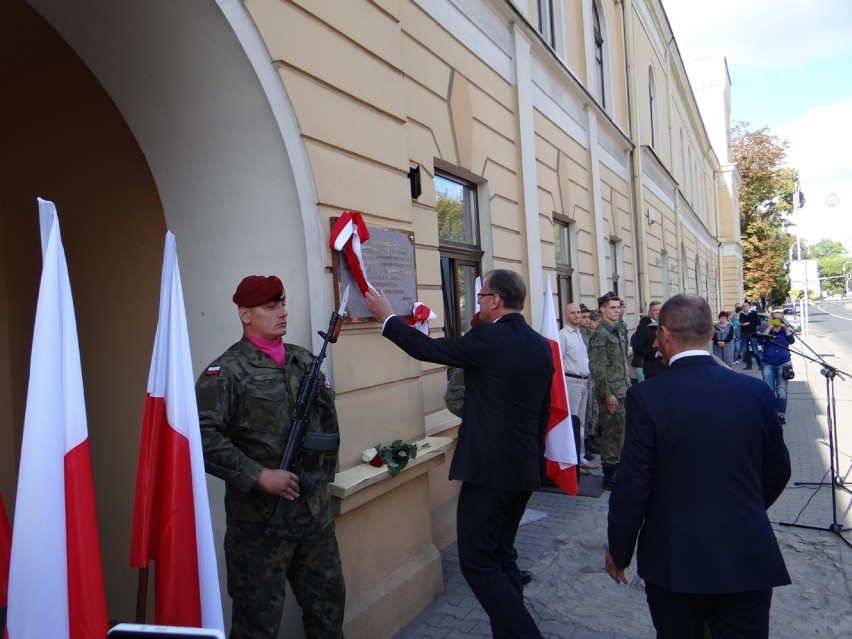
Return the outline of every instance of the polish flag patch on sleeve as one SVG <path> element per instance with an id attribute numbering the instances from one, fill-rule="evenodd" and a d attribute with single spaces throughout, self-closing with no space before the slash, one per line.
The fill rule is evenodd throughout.
<path id="1" fill-rule="evenodd" d="M 207 376 L 214 376 L 219 374 L 221 370 L 221 366 L 219 365 L 212 365 L 207 368 L 206 373 Z"/>

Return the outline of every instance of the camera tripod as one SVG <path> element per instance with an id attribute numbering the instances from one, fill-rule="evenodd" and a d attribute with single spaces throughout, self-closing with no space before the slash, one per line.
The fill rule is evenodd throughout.
<path id="1" fill-rule="evenodd" d="M 805 342 L 800 339 L 799 343 L 803 345 L 812 353 L 813 357 L 793 349 L 787 349 L 820 366 L 820 374 L 826 378 L 826 412 L 829 448 L 829 465 L 830 483 L 822 482 L 793 482 L 797 486 L 818 486 L 817 490 L 824 486 L 831 486 L 832 522 L 824 527 L 799 524 L 794 522 L 778 522 L 784 526 L 815 530 L 822 530 L 834 533 L 848 545 L 852 548 L 852 543 L 841 534 L 845 531 L 851 530 L 837 521 L 837 489 L 842 490 L 852 495 L 852 491 L 845 486 L 844 478 L 839 475 L 839 449 L 837 435 L 836 407 L 834 381 L 835 377 L 852 376 L 830 365 Z"/>

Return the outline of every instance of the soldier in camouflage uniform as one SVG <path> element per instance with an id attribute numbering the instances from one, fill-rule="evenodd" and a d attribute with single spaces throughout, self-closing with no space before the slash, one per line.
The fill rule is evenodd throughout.
<path id="1" fill-rule="evenodd" d="M 603 486 L 608 489 L 613 487 L 623 444 L 625 419 L 624 400 L 630 383 L 627 368 L 627 345 L 626 332 L 619 329 L 620 312 L 619 299 L 615 293 L 610 292 L 599 298 L 599 310 L 602 316 L 599 324 L 590 338 L 589 347 L 590 368 L 595 384 L 595 393 L 597 398 L 602 429 L 601 446 L 601 455 L 604 478 Z"/>
<path id="2" fill-rule="evenodd" d="M 341 562 L 331 514 L 328 484 L 333 478 L 338 465 L 339 431 L 332 390 L 323 384 L 308 426 L 301 476 L 279 468 L 291 427 L 290 413 L 313 358 L 303 347 L 283 343 L 287 320 L 283 285 L 277 277 L 249 276 L 242 281 L 233 298 L 245 331 L 242 339 L 217 358 L 198 379 L 196 389 L 206 471 L 226 481 L 225 506 L 227 525 L 224 544 L 229 593 L 233 600 L 231 638 L 277 638 L 283 610 L 286 581 L 290 584 L 303 612 L 304 631 L 308 639 L 339 639 L 342 635 L 345 593 Z M 288 501 L 287 519 L 295 541 L 264 534 L 280 497 Z"/>
<path id="3" fill-rule="evenodd" d="M 586 428 L 586 437 L 585 446 L 590 455 L 587 459 L 592 460 L 595 454 L 600 454 L 600 443 L 598 402 L 595 395 L 594 377 L 590 374 L 588 380 L 586 412 L 585 420 Z M 599 322 L 599 312 L 586 309 L 581 311 L 581 334 L 587 349 L 592 334 Z"/>

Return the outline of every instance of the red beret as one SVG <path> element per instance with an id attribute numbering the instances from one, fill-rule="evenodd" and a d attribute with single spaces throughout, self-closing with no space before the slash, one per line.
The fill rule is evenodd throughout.
<path id="1" fill-rule="evenodd" d="M 262 305 L 268 302 L 279 299 L 283 296 L 284 288 L 283 284 L 279 278 L 275 276 L 266 276 L 252 275 L 244 278 L 238 286 L 233 296 L 233 302 L 239 306 L 248 307 L 252 307 Z"/>

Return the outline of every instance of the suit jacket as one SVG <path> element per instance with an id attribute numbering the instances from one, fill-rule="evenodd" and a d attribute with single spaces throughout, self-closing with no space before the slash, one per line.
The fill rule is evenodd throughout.
<path id="1" fill-rule="evenodd" d="M 382 334 L 415 359 L 464 368 L 465 398 L 457 443 L 450 470 L 450 478 L 473 483 L 485 487 L 515 490 L 531 490 L 540 487 L 539 460 L 544 451 L 544 440 L 550 409 L 550 392 L 554 369 L 551 349 L 548 341 L 528 326 L 520 313 L 511 313 L 492 323 L 480 323 L 460 338 L 430 338 L 393 316 L 387 322 Z"/>
<path id="2" fill-rule="evenodd" d="M 642 318 L 648 321 L 640 321 L 631 340 L 634 354 L 638 354 L 643 360 L 643 368 L 646 378 L 654 376 L 658 374 L 666 368 L 661 357 L 657 357 L 657 349 L 653 346 L 657 333 L 658 324 L 652 324 L 649 318 Z"/>
<path id="3" fill-rule="evenodd" d="M 608 537 L 610 550 L 617 567 L 629 566 L 638 535 L 638 573 L 646 581 L 678 593 L 722 594 L 758 590 L 791 583 L 765 509 L 779 497 L 791 475 L 790 460 L 776 412 L 774 397 L 766 383 L 718 365 L 711 356 L 690 356 L 680 359 L 657 376 L 629 389 L 626 400 L 626 435 L 615 486 L 610 498 Z"/>

